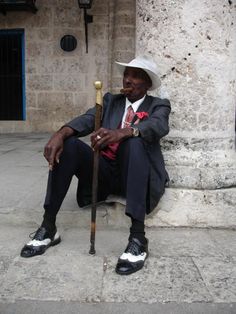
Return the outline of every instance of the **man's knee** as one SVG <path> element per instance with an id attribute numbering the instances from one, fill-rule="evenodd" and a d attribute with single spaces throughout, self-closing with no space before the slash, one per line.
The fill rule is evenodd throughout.
<path id="1" fill-rule="evenodd" d="M 82 154 L 84 150 L 86 152 L 88 149 L 88 145 L 83 142 L 76 137 L 74 136 L 70 136 L 72 137 L 67 138 L 64 143 L 63 151 L 63 155 L 72 156 L 77 155 L 78 157 L 78 154 Z"/>

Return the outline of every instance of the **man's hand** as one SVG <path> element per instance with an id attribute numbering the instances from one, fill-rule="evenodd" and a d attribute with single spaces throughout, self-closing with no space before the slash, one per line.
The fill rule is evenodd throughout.
<path id="1" fill-rule="evenodd" d="M 91 145 L 94 150 L 98 150 L 102 148 L 101 147 L 107 146 L 108 144 L 115 143 L 119 142 L 125 139 L 125 138 L 132 137 L 132 129 L 130 128 L 125 128 L 112 130 L 103 128 L 100 128 L 98 131 L 94 132 L 91 136 Z"/>
<path id="2" fill-rule="evenodd" d="M 63 127 L 58 131 L 52 135 L 52 136 L 46 145 L 44 149 L 44 156 L 47 161 L 48 161 L 49 165 L 49 170 L 53 170 L 53 168 L 55 165 L 55 163 L 59 163 L 59 159 L 61 154 L 63 150 L 64 140 L 70 136 L 74 134 L 74 130 L 68 127 Z"/>

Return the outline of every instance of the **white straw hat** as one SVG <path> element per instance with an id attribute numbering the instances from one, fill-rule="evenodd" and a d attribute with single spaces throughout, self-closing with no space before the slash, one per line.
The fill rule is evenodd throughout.
<path id="1" fill-rule="evenodd" d="M 125 69 L 125 67 L 132 67 L 139 68 L 143 70 L 147 73 L 151 80 L 152 82 L 152 86 L 148 89 L 150 90 L 154 90 L 158 88 L 161 84 L 161 83 L 160 79 L 158 75 L 158 71 L 156 63 L 153 60 L 153 59 L 147 56 L 137 56 L 137 57 L 128 63 L 115 62 L 123 75 L 123 73 Z"/>

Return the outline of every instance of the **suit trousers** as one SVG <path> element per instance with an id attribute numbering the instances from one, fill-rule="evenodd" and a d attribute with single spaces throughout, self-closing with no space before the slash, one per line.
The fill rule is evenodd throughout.
<path id="1" fill-rule="evenodd" d="M 142 138 L 129 138 L 120 143 L 115 161 L 103 156 L 99 156 L 98 192 L 97 201 L 102 201 L 106 199 L 109 194 L 116 194 L 126 197 L 126 215 L 143 222 L 145 217 L 147 202 L 147 196 L 150 167 L 148 158 Z M 69 188 L 72 178 L 74 175 L 78 178 L 77 201 L 80 207 L 82 207 L 91 203 L 91 199 L 93 167 L 93 151 L 90 146 L 73 136 L 64 141 L 64 148 L 60 158 L 60 162 L 55 166 L 53 170 L 49 172 L 46 196 L 44 205 L 45 213 L 48 217 L 56 217 L 59 210 Z"/>

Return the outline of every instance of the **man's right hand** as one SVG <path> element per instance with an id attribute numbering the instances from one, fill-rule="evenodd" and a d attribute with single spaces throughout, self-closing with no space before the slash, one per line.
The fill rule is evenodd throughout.
<path id="1" fill-rule="evenodd" d="M 74 134 L 74 130 L 69 127 L 63 127 L 58 131 L 52 135 L 52 136 L 46 145 L 44 149 L 44 156 L 47 161 L 48 161 L 49 165 L 49 170 L 53 170 L 55 163 L 59 163 L 60 156 L 63 150 L 64 140 Z"/>

